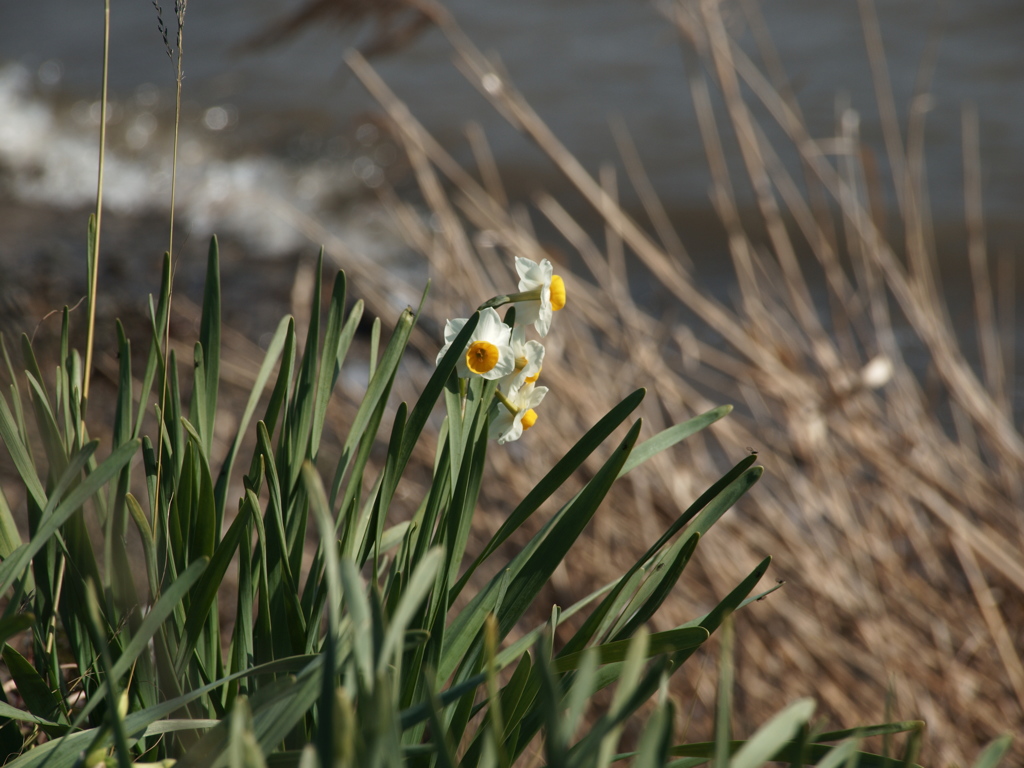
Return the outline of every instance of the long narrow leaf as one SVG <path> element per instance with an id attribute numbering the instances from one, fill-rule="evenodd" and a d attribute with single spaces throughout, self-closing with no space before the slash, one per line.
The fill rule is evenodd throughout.
<path id="1" fill-rule="evenodd" d="M 0 595 L 5 594 L 15 579 L 22 573 L 36 553 L 41 549 L 64 522 L 101 488 L 113 478 L 138 450 L 139 441 L 132 441 L 119 447 L 61 501 L 50 511 L 58 498 L 56 494 L 52 496 L 44 513 L 43 520 L 36 533 L 28 544 L 19 549 L 0 565 Z M 95 443 L 82 449 L 69 469 L 68 474 L 77 466 L 73 474 L 77 476 L 78 472 L 95 448 Z"/>

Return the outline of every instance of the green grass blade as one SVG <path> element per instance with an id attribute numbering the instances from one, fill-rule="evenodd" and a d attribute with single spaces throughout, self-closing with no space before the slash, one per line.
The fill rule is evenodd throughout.
<path id="1" fill-rule="evenodd" d="M 763 467 L 757 466 L 746 471 L 733 481 L 704 508 L 685 529 L 682 536 L 688 537 L 697 532 L 703 537 L 710 529 L 736 502 L 743 495 L 763 476 Z"/>
<path id="2" fill-rule="evenodd" d="M 616 478 L 634 445 L 642 423 L 639 419 L 633 426 L 611 456 L 580 493 L 570 504 L 570 508 L 536 550 L 510 585 L 498 617 L 502 637 L 508 634 L 532 602 L 538 592 L 591 519 Z"/>
<path id="3" fill-rule="evenodd" d="M 674 709 L 670 701 L 665 701 L 657 706 L 654 712 L 649 718 L 641 736 L 635 761 L 632 768 L 663 768 L 667 760 L 672 738 L 672 721 Z"/>
<path id="4" fill-rule="evenodd" d="M 374 638 L 371 606 L 366 593 L 366 588 L 354 564 L 346 558 L 340 561 L 340 574 L 344 597 L 344 602 L 351 620 L 353 637 L 353 659 L 362 689 L 371 690 L 375 679 Z"/>
<path id="5" fill-rule="evenodd" d="M 34 614 L 26 613 L 20 613 L 0 619 L 0 647 L 12 637 L 32 627 L 35 620 Z"/>
<path id="6" fill-rule="evenodd" d="M 705 642 L 709 636 L 705 628 L 679 628 L 648 635 L 647 658 L 669 653 L 675 653 L 682 650 L 695 648 Z M 625 639 L 598 646 L 594 646 L 579 652 L 557 657 L 553 662 L 552 669 L 559 674 L 577 669 L 589 652 L 596 652 L 596 657 L 600 665 L 624 661 L 633 639 Z"/>
<path id="7" fill-rule="evenodd" d="M 424 558 L 417 563 L 409 579 L 408 587 L 404 590 L 397 606 L 391 616 L 385 639 L 378 660 L 377 674 L 382 674 L 389 665 L 400 670 L 402 646 L 409 623 L 433 589 L 435 579 L 444 562 L 445 552 L 439 547 L 429 551 Z"/>
<path id="8" fill-rule="evenodd" d="M 207 266 L 200 325 L 199 342 L 202 348 L 204 362 L 202 396 L 204 400 L 202 409 L 206 418 L 197 425 L 203 438 L 204 453 L 211 454 L 218 399 L 221 344 L 221 306 L 222 302 L 219 260 L 219 245 L 216 235 L 211 237 L 208 251 Z"/>
<path id="9" fill-rule="evenodd" d="M 925 727 L 924 721 L 916 720 L 886 723 L 872 726 L 865 726 L 856 728 L 825 732 L 814 736 L 815 742 L 822 742 L 841 741 L 852 738 L 866 738 L 891 735 L 902 733 L 923 731 Z"/>
<path id="10" fill-rule="evenodd" d="M 2 488 L 0 488 L 0 560 L 6 559 L 16 549 L 23 544 L 17 525 Z"/>
<path id="11" fill-rule="evenodd" d="M 766 572 L 771 562 L 772 557 L 767 557 L 709 613 L 700 619 L 688 623 L 683 626 L 702 626 L 711 633 L 718 629 L 724 619 L 738 608 L 746 597 L 750 593 Z"/>
<path id="12" fill-rule="evenodd" d="M 8 718 L 19 721 L 42 726 L 49 732 L 54 732 L 59 733 L 67 728 L 56 722 L 38 716 L 30 712 L 16 708 L 5 702 L 0 701 L 0 717 Z"/>
<path id="13" fill-rule="evenodd" d="M 836 748 L 832 745 L 815 743 L 807 744 L 797 741 L 783 745 L 771 758 L 772 762 L 800 765 L 817 765 Z M 670 751 L 671 756 L 682 757 L 691 757 L 705 763 L 712 757 L 715 747 L 715 742 L 696 742 L 687 744 L 673 746 Z M 893 768 L 894 757 L 860 751 L 856 751 L 854 761 L 857 768 Z M 731 741 L 728 748 L 734 753 L 741 749 L 746 742 L 742 741 Z M 911 763 L 912 768 L 922 768 L 917 763 Z"/>
<path id="14" fill-rule="evenodd" d="M 99 668 L 107 686 L 107 696 L 106 721 L 112 731 L 115 748 L 115 754 L 119 768 L 131 768 L 131 756 L 128 746 L 124 728 L 122 705 L 126 708 L 128 702 L 122 698 L 119 684 L 111 672 L 113 664 L 110 654 L 108 638 L 95 589 L 95 582 L 89 581 L 85 586 L 86 613 L 89 618 L 88 625 L 94 647 L 99 649 Z"/>
<path id="15" fill-rule="evenodd" d="M 700 536 L 698 532 L 687 538 L 681 538 L 667 555 L 668 565 L 659 569 L 643 584 L 634 601 L 641 601 L 640 605 L 626 623 L 615 634 L 615 639 L 623 639 L 629 637 L 652 617 L 671 593 L 697 546 Z"/>
<path id="16" fill-rule="evenodd" d="M 821 760 L 817 762 L 817 768 L 846 768 L 857 765 L 856 756 L 858 749 L 858 739 L 850 739 L 838 745 L 830 750 Z"/>
<path id="17" fill-rule="evenodd" d="M 707 427 L 730 413 L 733 408 L 730 404 L 718 407 L 687 421 L 664 430 L 653 437 L 637 445 L 621 471 L 620 476 L 627 473 L 650 458 Z"/>
<path id="18" fill-rule="evenodd" d="M 1007 734 L 1000 737 L 989 744 L 978 757 L 974 763 L 972 768 L 995 768 L 1001 763 L 1003 758 L 1012 746 L 1013 737 Z"/>
<path id="19" fill-rule="evenodd" d="M 311 299 L 309 324 L 298 374 L 286 418 L 279 447 L 283 452 L 284 460 L 279 460 L 279 470 L 287 470 L 285 490 L 287 494 L 297 484 L 304 460 L 312 457 L 310 441 L 312 428 L 319 362 L 319 347 L 321 299 L 324 251 L 321 247 L 317 260 L 313 292 Z"/>
<path id="20" fill-rule="evenodd" d="M 34 462 L 23 438 L 25 434 L 9 407 L 6 399 L 0 393 L 0 438 L 9 452 L 15 467 L 25 486 L 27 491 L 39 509 L 46 508 L 47 497 L 36 470 Z"/>
<path id="21" fill-rule="evenodd" d="M 272 435 L 277 427 L 278 421 L 286 411 L 287 400 L 292 384 L 292 376 L 296 362 L 295 357 L 295 352 L 297 344 L 294 319 L 289 317 L 286 321 L 286 326 L 284 347 L 281 357 L 281 363 L 275 385 L 267 404 L 263 419 L 268 433 Z"/>
<path id="22" fill-rule="evenodd" d="M 243 536 L 248 530 L 249 518 L 241 512 L 234 520 L 223 538 L 217 546 L 189 601 L 189 610 L 183 637 L 175 659 L 175 669 L 181 674 L 186 658 L 194 650 L 200 634 L 207 622 L 209 613 L 215 603 L 226 572 L 236 551 L 243 541 Z"/>
<path id="23" fill-rule="evenodd" d="M 808 723 L 815 710 L 815 702 L 808 697 L 792 703 L 759 728 L 733 756 L 730 768 L 758 768 L 773 758 L 783 746 L 787 744 L 801 727 Z"/>
<path id="24" fill-rule="evenodd" d="M 459 594 L 480 564 L 493 554 L 541 505 L 553 493 L 575 472 L 590 455 L 636 408 L 645 397 L 645 389 L 635 391 L 625 398 L 586 433 L 527 495 L 506 520 L 453 588 L 450 599 Z"/>
<path id="25" fill-rule="evenodd" d="M 235 437 L 221 466 L 215 487 L 215 497 L 219 515 L 223 518 L 226 501 L 226 496 L 234 463 L 243 440 L 247 433 L 248 427 L 269 378 L 280 358 L 285 345 L 286 336 L 291 322 L 290 318 L 282 318 L 268 346 L 266 354 L 258 372 L 251 392 L 238 426 Z"/>
<path id="26" fill-rule="evenodd" d="M 49 466 L 49 473 L 52 480 L 60 476 L 66 468 L 68 463 L 68 453 L 42 383 L 26 371 L 26 377 L 30 387 L 33 392 L 32 403 L 36 418 L 36 422 Z"/>
<path id="27" fill-rule="evenodd" d="M 170 302 L 170 295 L 172 279 L 171 259 L 169 254 L 165 252 L 162 260 L 161 281 L 158 303 L 155 307 L 150 294 L 150 346 L 140 392 L 140 404 L 148 402 L 157 371 L 163 368 L 163 358 L 162 354 L 164 333 Z M 132 432 L 133 438 L 141 435 L 143 421 L 148 409 L 140 405 Z"/>
<path id="28" fill-rule="evenodd" d="M 394 375 L 411 333 L 414 318 L 410 310 L 405 310 L 400 317 L 380 365 L 374 369 L 362 401 L 353 420 L 337 466 L 331 486 L 330 501 L 332 506 L 336 501 L 347 472 L 356 453 L 356 447 L 363 443 L 369 426 L 379 424 L 378 414 L 382 412 L 384 401 L 391 389 Z M 346 502 L 351 503 L 353 494 L 345 494 Z M 343 503 L 343 510 L 347 504 Z"/>
<path id="29" fill-rule="evenodd" d="M 207 568 L 207 561 L 203 559 L 194 562 L 171 583 L 149 611 L 112 667 L 111 673 L 116 680 L 128 673 L 138 657 L 144 652 L 148 651 L 150 641 L 161 628 L 190 589 Z M 101 688 L 96 694 L 88 700 L 83 708 L 76 716 L 76 724 L 81 723 L 102 699 L 105 690 Z"/>
<path id="30" fill-rule="evenodd" d="M 59 503 L 60 496 L 56 491 L 51 497 L 36 533 L 28 544 L 19 549 L 0 565 L 0 595 L 5 594 L 15 579 L 19 577 L 34 556 L 50 539 L 61 525 L 128 463 L 139 448 L 138 441 L 133 441 L 118 448 Z M 78 474 L 96 447 L 95 442 L 84 447 L 75 457 L 58 487 L 66 487 Z"/>
<path id="31" fill-rule="evenodd" d="M 129 514 L 138 529 L 143 548 L 143 553 L 145 561 L 151 596 L 159 593 L 159 563 L 155 535 L 141 506 L 137 500 L 131 493 L 125 497 Z"/>
<path id="32" fill-rule="evenodd" d="M 329 401 L 343 361 L 358 322 L 358 317 L 354 315 L 349 318 L 343 329 L 346 294 L 346 278 L 344 272 L 340 271 L 336 275 L 328 311 L 323 349 L 320 360 L 310 441 L 313 459 L 317 455 Z"/>
<path id="33" fill-rule="evenodd" d="M 16 685 L 19 696 L 33 715 L 47 721 L 57 722 L 60 727 L 56 730 L 51 730 L 49 735 L 59 735 L 69 727 L 58 695 L 53 692 L 50 685 L 40 676 L 35 667 L 10 645 L 3 645 L 2 657 L 9 673 Z"/>

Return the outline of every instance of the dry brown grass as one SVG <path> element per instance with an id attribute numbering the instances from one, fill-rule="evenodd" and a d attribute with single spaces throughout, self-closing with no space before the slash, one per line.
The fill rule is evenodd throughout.
<path id="1" fill-rule="evenodd" d="M 739 406 L 731 417 L 646 466 L 615 491 L 553 584 L 551 598 L 564 605 L 621 572 L 659 533 L 668 519 L 753 446 L 768 469 L 764 480 L 706 537 L 658 630 L 703 613 L 768 553 L 785 588 L 739 616 L 737 726 L 741 737 L 797 696 L 814 695 L 832 726 L 921 717 L 928 722 L 925 764 L 967 764 L 983 744 L 1002 732 L 1024 732 L 1024 533 L 1021 522 L 1024 441 L 1013 420 L 1012 304 L 1012 272 L 990 276 L 981 209 L 974 117 L 964 114 L 967 244 L 962 258 L 975 290 L 976 362 L 961 349 L 943 297 L 923 181 L 922 112 L 913 112 L 903 137 L 884 80 L 884 58 L 870 22 L 867 35 L 886 121 L 886 149 L 899 208 L 898 225 L 885 225 L 870 163 L 850 112 L 827 142 L 811 138 L 777 71 L 758 68 L 735 43 L 714 2 L 667 2 L 666 17 L 679 30 L 712 175 L 713 200 L 735 276 L 732 303 L 718 301 L 695 276 L 684 245 L 653 193 L 626 132 L 616 131 L 630 182 L 643 202 L 649 229 L 627 214 L 616 198 L 618 180 L 609 166 L 594 179 L 548 130 L 496 63 L 481 54 L 443 11 L 423 0 L 416 3 L 451 40 L 457 65 L 501 113 L 542 148 L 600 219 L 598 230 L 571 214 L 572 204 L 540 191 L 528 209 L 509 200 L 480 130 L 468 131 L 478 167 L 465 170 L 423 129 L 359 54 L 349 54 L 351 68 L 382 105 L 419 185 L 420 202 L 382 190 L 409 245 L 428 260 L 434 278 L 425 321 L 413 342 L 432 361 L 445 317 L 457 316 L 512 285 L 512 255 L 551 256 L 553 243 L 538 239 L 531 222 L 559 232 L 569 301 L 549 337 L 544 380 L 551 388 L 538 424 L 519 444 L 491 451 L 492 479 L 477 531 L 482 540 L 501 523 L 501 514 L 607 409 L 639 385 L 649 388 L 642 410 L 647 435 L 726 401 Z M 354 291 L 382 318 L 393 317 L 394 275 L 358 256 L 313 222 L 291 213 L 351 276 Z M 714 663 L 704 662 L 682 672 L 679 727 L 692 739 L 707 738 L 714 691 Z M 754 219 L 742 213 L 725 161 L 737 151 L 757 200 Z M 655 278 L 662 295 L 658 307 L 638 306 L 631 284 L 639 265 Z M 240 334 L 224 339 L 228 358 L 258 360 L 260 353 Z M 785 147 L 773 146 L 754 114 L 770 114 L 787 138 Z M 224 365 L 226 381 L 247 389 L 252 364 Z M 794 179 L 778 157 L 796 149 L 805 175 Z M 401 398 L 412 399 L 418 386 L 414 379 L 399 382 Z M 343 435 L 345 415 L 332 411 L 332 426 Z M 421 489 L 407 482 L 400 490 L 413 500 Z M 1009 761 L 1024 761 L 1024 745 L 1018 743 Z M 725 108 L 711 107 L 717 90 Z"/>
<path id="2" fill-rule="evenodd" d="M 419 124 L 358 53 L 347 62 L 388 114 L 436 227 L 427 227 L 420 209 L 389 191 L 383 193 L 411 247 L 428 259 L 435 278 L 427 310 L 438 324 L 509 288 L 513 255 L 540 258 L 551 251 L 533 232 L 531 216 L 557 229 L 574 253 L 559 264 L 571 301 L 550 337 L 544 377 L 551 390 L 537 428 L 510 450 L 494 450 L 492 464 L 501 489 L 481 513 L 481 534 L 496 527 L 504 496 L 534 480 L 604 411 L 638 385 L 649 388 L 642 410 L 648 434 L 725 401 L 739 405 L 735 415 L 653 465 L 611 499 L 553 589 L 556 601 L 584 592 L 621 571 L 679 507 L 687 505 L 730 460 L 757 447 L 768 470 L 764 482 L 701 544 L 698 579 L 688 577 L 661 620 L 667 624 L 698 615 L 768 553 L 786 589 L 745 611 L 739 631 L 739 731 L 745 732 L 800 695 L 815 695 L 832 724 L 855 725 L 891 717 L 928 720 L 925 763 L 967 763 L 994 735 L 1024 730 L 1024 670 L 1020 656 L 1024 626 L 1024 541 L 1021 512 L 1024 441 L 1013 419 L 1012 307 L 995 305 L 991 279 L 981 213 L 973 117 L 964 116 L 969 239 L 964 259 L 974 285 L 978 358 L 974 365 L 960 346 L 942 294 L 923 183 L 922 113 L 913 112 L 903 138 L 884 81 L 884 59 L 865 3 L 869 46 L 886 123 L 886 149 L 900 213 L 898 227 L 884 225 L 852 111 L 827 143 L 810 137 L 795 102 L 736 45 L 713 2 L 666 4 L 666 18 L 679 30 L 712 175 L 714 200 L 735 274 L 734 302 L 722 303 L 694 278 L 680 237 L 654 198 L 624 131 L 618 134 L 629 176 L 647 208 L 650 233 L 617 203 L 615 174 L 607 169 L 595 180 L 559 142 L 495 63 L 479 52 L 443 10 L 426 6 L 453 46 L 456 64 L 502 114 L 541 147 L 603 221 L 603 232 L 588 231 L 556 197 L 538 192 L 531 211 L 509 204 L 497 169 L 478 130 L 470 131 L 476 171 L 461 168 Z M 714 665 L 689 675 L 680 712 L 691 738 L 706 736 Z M 381 273 L 327 237 L 327 248 L 373 304 L 384 309 L 393 276 Z M 754 114 L 748 93 L 770 114 L 801 158 L 805 179 L 793 179 Z M 657 311 L 637 305 L 629 287 L 635 263 L 644 265 L 669 298 Z M 756 222 L 743 218 L 724 159 L 737 150 L 756 199 Z M 431 357 L 438 341 L 421 334 L 417 341 Z M 692 328 L 675 318 L 677 306 L 696 318 Z M 710 93 L 718 90 L 725 109 L 713 110 Z"/>

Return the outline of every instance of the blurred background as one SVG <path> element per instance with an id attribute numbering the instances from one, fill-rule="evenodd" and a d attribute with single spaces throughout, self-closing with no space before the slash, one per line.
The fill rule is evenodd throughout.
<path id="1" fill-rule="evenodd" d="M 259 348 L 283 311 L 300 315 L 312 282 L 310 263 L 319 245 L 353 277 L 353 290 L 385 324 L 434 277 L 421 333 L 412 340 L 426 364 L 411 367 L 399 396 L 412 399 L 439 346 L 441 322 L 508 288 L 510 255 L 550 256 L 566 269 L 569 302 L 550 338 L 544 376 L 552 388 L 533 439 L 488 455 L 499 481 L 481 505 L 477 538 L 497 529 L 514 493 L 547 470 L 583 429 L 636 386 L 650 387 L 642 412 L 648 433 L 724 402 L 737 404 L 735 414 L 619 486 L 582 541 L 568 572 L 555 572 L 550 599 L 564 606 L 618 572 L 728 465 L 757 450 L 766 477 L 700 546 L 695 575 L 666 608 L 661 630 L 706 611 L 766 554 L 776 557 L 768 577 L 787 587 L 740 615 L 738 732 L 747 732 L 795 696 L 814 695 L 830 725 L 866 724 L 888 716 L 929 720 L 926 764 L 967 764 L 997 734 L 1024 729 L 1024 526 L 1024 443 L 1019 430 L 1023 349 L 1018 309 L 1024 131 L 1024 7 L 1016 0 L 642 2 L 634 0 L 448 2 L 444 5 L 588 171 L 611 188 L 614 168 L 623 209 L 641 223 L 631 235 L 614 205 L 599 214 L 534 145 L 506 122 L 458 67 L 480 59 L 389 1 L 321 0 L 336 11 L 290 29 L 288 18 L 315 3 L 225 0 L 189 4 L 185 21 L 183 111 L 175 249 L 182 262 L 175 295 L 181 350 L 190 350 L 208 236 L 220 236 L 231 350 L 241 364 L 226 369 L 225 384 L 246 392 Z M 84 295 L 85 222 L 95 196 L 102 27 L 99 2 L 51 1 L 0 5 L 0 322 L 34 333 L 45 313 Z M 129 311 L 147 329 L 145 301 L 166 243 L 175 79 L 153 3 L 112 3 L 111 81 L 99 328 Z M 706 53 L 718 26 L 770 73 L 776 52 L 786 78 L 740 93 L 781 164 L 765 153 L 749 165 L 770 180 L 775 210 L 759 209 L 738 147 L 736 122 L 719 95 L 744 66 L 737 56 L 713 66 Z M 850 184 L 850 195 L 826 194 L 757 98 L 766 94 L 799 103 L 814 155 Z M 349 47 L 364 49 L 380 75 L 440 145 L 411 164 L 405 151 L 424 137 L 393 106 L 387 117 L 343 61 Z M 906 166 L 892 168 L 862 20 L 881 40 Z M 705 734 L 714 707 L 714 646 L 698 676 L 683 681 L 681 727 L 693 739 Z M 631 186 L 613 131 L 626 127 L 675 236 Z M 965 225 L 964 108 L 976 113 L 981 217 Z M 503 185 L 449 178 L 431 192 L 448 153 L 478 177 L 481 128 Z M 708 155 L 720 139 L 732 190 L 714 205 Z M 341 381 L 341 397 L 358 401 L 363 380 Z M 174 10 L 165 2 L 159 16 L 174 37 Z M 693 106 L 702 86 L 712 95 L 703 113 Z M 109 348 L 97 365 L 117 379 Z M 714 114 L 716 129 L 703 135 L 699 121 Z M 345 435 L 343 404 L 332 433 Z M 10 482 L 11 507 L 24 503 Z"/>
<path id="2" fill-rule="evenodd" d="M 288 201 L 350 241 L 366 246 L 377 234 L 345 209 L 364 186 L 374 187 L 398 159 L 392 148 L 378 145 L 373 102 L 348 71 L 341 57 L 348 46 L 370 47 L 408 21 L 357 13 L 345 22 L 323 17 L 271 45 L 245 47 L 305 5 L 301 0 L 224 0 L 188 4 L 185 29 L 183 185 L 179 199 L 195 233 L 244 237 L 253 255 L 280 253 L 312 242 L 283 217 L 253 216 L 250 202 L 256 193 Z M 450 0 L 446 4 L 479 48 L 498 57 L 531 104 L 589 170 L 618 156 L 608 119 L 621 116 L 666 208 L 692 230 L 706 224 L 700 214 L 710 211 L 708 173 L 677 35 L 653 3 L 639 0 L 493 1 Z M 880 0 L 877 7 L 895 102 L 904 119 L 917 89 L 929 94 L 914 106 L 925 109 L 929 191 L 937 223 L 963 219 L 961 110 L 970 103 L 978 110 L 985 211 L 994 249 L 1017 242 L 1024 156 L 1024 6 L 1014 0 Z M 98 121 L 102 18 L 92 5 L 72 0 L 48 0 L 42 3 L 5 3 L 0 12 L 0 181 L 7 199 L 59 206 L 88 205 L 95 191 L 95 149 L 87 128 Z M 168 114 L 173 104 L 173 75 L 152 4 L 140 1 L 112 4 L 111 93 L 117 104 L 110 114 L 112 158 L 106 205 L 124 213 L 161 209 L 167 202 Z M 835 135 L 838 111 L 848 105 L 860 113 L 864 142 L 881 145 L 878 113 L 857 2 L 771 0 L 757 4 L 815 139 Z M 448 46 L 436 29 L 426 28 L 373 59 L 381 74 L 430 132 L 461 159 L 468 157 L 463 127 L 471 119 L 482 124 L 513 198 L 562 183 L 548 162 L 496 114 L 452 66 Z M 747 50 L 757 51 L 755 35 L 737 26 L 736 33 Z M 741 3 L 724 4 L 726 20 L 740 14 Z M 163 20 L 174 27 L 173 4 L 164 1 Z M 398 243 L 377 243 L 376 250 L 400 250 Z"/>

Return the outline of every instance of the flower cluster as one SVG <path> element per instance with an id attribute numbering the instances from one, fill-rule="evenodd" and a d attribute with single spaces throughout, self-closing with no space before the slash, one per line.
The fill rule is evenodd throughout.
<path id="1" fill-rule="evenodd" d="M 489 434 L 501 444 L 516 440 L 537 421 L 536 409 L 549 389 L 536 384 L 543 366 L 545 349 L 539 341 L 526 339 L 526 326 L 533 325 L 540 337 L 546 337 L 550 328 L 553 312 L 561 309 L 566 302 L 565 286 L 561 277 L 554 274 L 551 262 L 545 259 L 538 263 L 523 257 L 516 257 L 516 269 L 520 278 L 517 293 L 499 297 L 487 302 L 481 310 L 479 320 L 468 341 L 463 355 L 459 357 L 455 371 L 461 379 L 479 378 L 499 382 L 490 416 Z M 439 364 L 467 322 L 466 317 L 447 321 L 444 332 L 445 343 L 437 358 Z M 505 326 L 494 307 L 513 302 L 516 308 L 515 327 Z"/>

